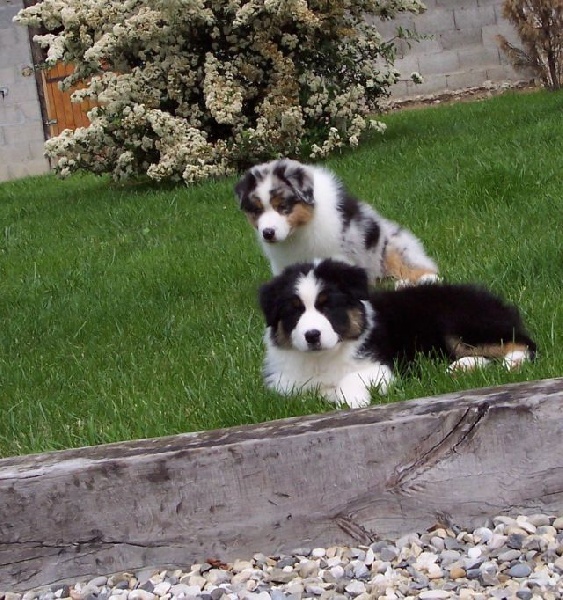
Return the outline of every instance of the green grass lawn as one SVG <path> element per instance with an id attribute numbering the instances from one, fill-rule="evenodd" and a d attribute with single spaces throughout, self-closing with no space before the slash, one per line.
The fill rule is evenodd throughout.
<path id="1" fill-rule="evenodd" d="M 234 178 L 190 188 L 149 185 L 117 186 L 106 179 L 84 175 L 61 181 L 51 176 L 0 184 L 0 408 L 0 456 L 5 456 L 250 423 L 335 409 L 316 397 L 285 399 L 263 389 L 261 375 L 263 325 L 256 298 L 257 286 L 270 276 L 267 264 L 233 196 Z M 512 374 L 497 366 L 452 378 L 444 373 L 444 365 L 423 361 L 421 378 L 400 380 L 383 403 L 475 387 L 563 375 L 562 337 L 563 333 L 563 94 L 541 92 L 523 95 L 508 94 L 490 100 L 386 115 L 388 132 L 327 162 L 357 196 L 371 202 L 381 213 L 411 228 L 423 241 L 448 281 L 480 281 L 519 306 L 540 349 L 539 360 Z"/>

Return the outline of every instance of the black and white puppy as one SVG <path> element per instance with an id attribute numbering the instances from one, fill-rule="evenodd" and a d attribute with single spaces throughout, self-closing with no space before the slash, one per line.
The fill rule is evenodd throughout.
<path id="1" fill-rule="evenodd" d="M 537 346 L 526 332 L 517 309 L 486 290 L 472 285 L 449 285 L 441 284 L 407 287 L 397 290 L 369 292 L 366 270 L 331 259 L 292 265 L 260 288 L 259 301 L 266 320 L 264 375 L 266 386 L 286 395 L 313 388 L 329 399 L 338 403 L 345 402 L 352 408 L 370 404 L 370 388 L 384 394 L 393 380 L 395 370 L 407 370 L 419 353 L 432 356 L 441 355 L 453 361 L 450 370 L 466 370 L 487 364 L 492 359 L 502 360 L 509 370 L 534 357 Z"/>
<path id="2" fill-rule="evenodd" d="M 321 167 L 303 164 L 295 160 L 279 159 L 255 166 L 247 171 L 235 187 L 241 208 L 256 231 L 264 253 L 270 262 L 272 273 L 276 276 L 286 267 L 294 263 L 326 258 L 336 258 L 366 269 L 371 284 L 384 277 L 392 277 L 400 284 L 432 282 L 437 279 L 437 265 L 426 254 L 422 244 L 412 233 L 380 215 L 370 206 L 350 196 L 335 175 Z"/>

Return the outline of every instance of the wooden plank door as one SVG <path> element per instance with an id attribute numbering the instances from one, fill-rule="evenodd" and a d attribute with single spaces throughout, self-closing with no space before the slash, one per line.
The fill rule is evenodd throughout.
<path id="1" fill-rule="evenodd" d="M 79 86 L 63 92 L 59 88 L 59 82 L 72 73 L 74 67 L 60 63 L 42 72 L 42 76 L 47 115 L 47 124 L 49 127 L 49 137 L 56 136 L 66 129 L 75 129 L 79 127 L 86 127 L 90 125 L 86 112 L 95 106 L 94 102 L 86 101 L 79 103 L 71 102 L 71 93 L 80 87 Z"/>

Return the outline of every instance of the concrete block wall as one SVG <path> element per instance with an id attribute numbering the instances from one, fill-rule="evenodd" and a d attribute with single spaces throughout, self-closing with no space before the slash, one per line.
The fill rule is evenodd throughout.
<path id="1" fill-rule="evenodd" d="M 29 38 L 27 29 L 13 23 L 12 19 L 23 6 L 22 0 L 0 0 L 0 182 L 25 176 L 41 174 L 49 171 L 49 163 L 43 155 L 45 142 L 42 118 L 31 54 Z"/>
<path id="2" fill-rule="evenodd" d="M 378 28 L 385 39 L 391 39 L 397 25 L 426 37 L 421 42 L 412 42 L 410 49 L 404 40 L 398 43 L 399 54 L 395 65 L 402 75 L 401 81 L 392 87 L 392 97 L 401 98 L 434 94 L 466 88 L 482 86 L 486 82 L 513 82 L 529 79 L 531 75 L 515 71 L 498 47 L 496 36 L 500 34 L 519 46 L 517 33 L 511 24 L 502 15 L 503 0 L 424 0 L 427 9 L 425 13 L 417 16 L 405 15 L 395 21 L 378 24 Z M 412 72 L 419 72 L 425 81 L 421 84 L 415 84 L 408 78 Z"/>

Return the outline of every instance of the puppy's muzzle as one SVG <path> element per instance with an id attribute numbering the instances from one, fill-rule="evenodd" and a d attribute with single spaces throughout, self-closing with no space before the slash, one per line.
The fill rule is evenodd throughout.
<path id="1" fill-rule="evenodd" d="M 265 228 L 262 232 L 263 239 L 268 242 L 272 242 L 276 241 L 276 234 L 275 229 L 271 228 Z"/>
<path id="2" fill-rule="evenodd" d="M 304 335 L 306 341 L 309 349 L 315 350 L 320 348 L 321 342 L 321 332 L 317 329 L 311 329 L 306 331 Z"/>

